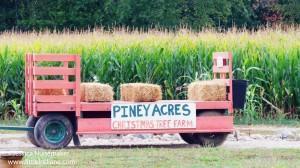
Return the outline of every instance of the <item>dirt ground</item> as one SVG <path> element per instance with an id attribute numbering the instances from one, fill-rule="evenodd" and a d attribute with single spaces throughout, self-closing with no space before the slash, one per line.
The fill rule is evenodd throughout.
<path id="1" fill-rule="evenodd" d="M 230 134 L 225 142 L 221 147 L 224 148 L 300 148 L 300 128 L 286 127 L 262 126 L 236 126 L 236 129 L 234 133 Z M 94 135 L 84 136 L 80 137 L 81 144 L 83 148 L 87 147 L 98 146 L 99 148 L 103 147 L 120 147 L 143 146 L 162 146 L 167 145 L 171 147 L 185 146 L 188 147 L 191 145 L 186 145 L 184 141 L 182 141 L 178 134 L 165 134 L 161 135 L 143 134 L 130 134 L 128 135 L 122 135 L 118 136 L 114 135 Z M 7 132 L 3 133 L 3 131 L 0 135 L 0 150 L 27 148 L 35 148 L 26 138 L 26 134 L 23 132 Z M 73 143 L 70 143 L 69 147 L 73 149 Z"/>

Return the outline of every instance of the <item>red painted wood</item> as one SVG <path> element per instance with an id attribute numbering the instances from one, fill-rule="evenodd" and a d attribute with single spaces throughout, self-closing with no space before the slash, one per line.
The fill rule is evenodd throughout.
<path id="1" fill-rule="evenodd" d="M 37 102 L 49 102 L 47 103 L 56 102 L 74 102 L 75 100 L 75 96 L 67 95 L 35 95 L 34 97 L 34 101 Z"/>
<path id="2" fill-rule="evenodd" d="M 145 133 L 156 134 L 168 134 L 185 133 L 210 133 L 217 132 L 230 133 L 234 131 L 234 129 L 230 129 L 222 128 L 221 129 L 213 130 L 215 129 L 201 130 L 191 130 L 185 129 L 179 130 L 163 129 L 151 131 L 145 130 L 125 131 L 124 130 L 116 131 L 112 131 L 108 132 L 104 131 L 91 131 L 85 132 L 83 131 L 75 133 L 79 135 L 90 134 L 141 134 Z"/>
<path id="3" fill-rule="evenodd" d="M 101 133 L 108 134 L 120 134 L 141 133 L 180 133 L 207 132 L 231 132 L 234 130 L 233 125 L 233 116 L 205 116 L 201 117 L 197 117 L 197 124 L 196 128 L 186 129 L 170 129 L 148 130 L 112 130 L 111 127 L 111 119 L 109 118 L 84 118 L 86 119 L 79 118 L 78 121 L 78 129 L 77 134 L 97 134 Z"/>
<path id="4" fill-rule="evenodd" d="M 75 75 L 75 68 L 71 68 L 59 67 L 34 67 L 33 70 L 33 75 Z"/>
<path id="5" fill-rule="evenodd" d="M 215 80 L 222 81 L 220 82 L 225 82 L 227 86 L 230 86 L 230 79 L 213 79 Z"/>
<path id="6" fill-rule="evenodd" d="M 230 70 L 229 66 L 225 66 L 221 67 L 213 66 L 213 72 L 216 73 L 228 73 Z"/>
<path id="7" fill-rule="evenodd" d="M 64 54 L 35 54 L 33 57 L 33 61 L 37 62 L 40 61 L 58 61 L 56 62 L 61 61 L 75 61 L 76 57 L 76 55 Z"/>
<path id="8" fill-rule="evenodd" d="M 70 82 L 62 80 L 36 80 L 34 81 L 33 82 L 33 88 L 36 89 L 74 89 L 76 87 L 75 82 Z"/>
<path id="9" fill-rule="evenodd" d="M 32 84 L 33 78 L 32 69 L 33 65 L 32 58 L 33 60 L 33 55 L 31 54 L 29 54 L 29 60 L 28 65 L 29 63 L 28 69 L 29 67 L 28 72 L 29 73 L 28 76 L 29 74 L 28 80 L 29 78 L 28 84 L 29 82 L 29 97 L 28 95 L 29 103 L 29 114 L 32 115 L 37 115 L 36 112 L 36 111 L 33 106 L 33 82 Z"/>
<path id="10" fill-rule="evenodd" d="M 233 87 L 232 82 L 233 76 L 232 71 L 233 61 L 232 57 L 232 53 L 229 52 L 228 57 L 229 55 L 229 69 L 230 67 L 229 71 L 230 87 L 230 92 L 229 90 L 228 98 L 230 102 L 230 107 L 228 109 L 229 113 L 232 114 L 234 110 L 233 107 L 233 90 L 232 85 Z"/>
<path id="11" fill-rule="evenodd" d="M 66 60 L 64 63 L 63 61 L 63 66 L 64 68 L 73 69 L 73 71 L 72 75 L 75 75 L 76 70 L 73 68 L 68 68 L 68 63 Z M 71 74 L 64 74 L 63 79 L 65 81 L 69 81 L 69 76 L 67 76 Z"/>
<path id="12" fill-rule="evenodd" d="M 196 103 L 196 109 L 225 109 L 229 108 L 230 104 L 230 101 L 199 101 L 197 102 Z"/>
<path id="13" fill-rule="evenodd" d="M 81 102 L 81 111 L 111 111 L 111 102 L 97 102 L 93 103 L 85 102 Z"/>
<path id="14" fill-rule="evenodd" d="M 39 115 L 37 108 L 37 104 L 38 103 L 34 102 L 32 104 L 32 110 L 33 110 L 32 114 L 35 118 L 36 117 Z"/>
<path id="15" fill-rule="evenodd" d="M 80 56 L 76 56 L 75 64 L 76 70 L 76 77 L 75 75 L 76 81 L 75 80 L 76 85 L 75 88 L 74 92 L 75 90 L 75 95 L 76 99 L 75 100 L 76 116 L 79 117 L 80 117 L 81 106 L 80 101 L 81 98 L 80 87 L 81 80 L 80 75 L 80 67 L 81 65 Z"/>
<path id="16" fill-rule="evenodd" d="M 27 68 L 27 79 L 26 83 L 27 85 L 26 89 L 27 101 L 26 99 L 27 103 L 28 115 L 31 115 L 31 110 L 30 106 L 31 106 L 30 98 L 31 94 L 30 89 L 30 65 L 29 65 L 31 60 L 30 59 L 30 55 L 28 52 L 27 56 L 27 60 L 26 64 Z"/>
<path id="17" fill-rule="evenodd" d="M 232 61 L 233 61 L 231 52 L 216 52 L 214 53 L 213 54 L 213 73 L 214 79 L 217 79 L 217 74 L 219 74 L 219 78 L 223 79 L 228 79 L 229 81 L 229 92 L 227 93 L 228 97 L 229 105 L 227 108 L 228 108 L 229 113 L 233 113 L 233 104 L 232 99 L 233 101 L 232 92 L 232 78 L 233 80 L 232 73 Z M 223 59 L 223 67 L 217 67 L 216 62 L 219 57 L 222 57 Z"/>
<path id="18" fill-rule="evenodd" d="M 25 57 L 25 113 L 27 114 L 29 113 L 28 110 L 29 112 L 28 107 L 28 95 L 29 97 L 28 90 L 28 75 L 29 77 L 28 70 L 28 62 L 29 62 L 28 58 L 28 54 L 26 54 Z"/>
<path id="19" fill-rule="evenodd" d="M 75 103 L 37 103 L 36 106 L 37 111 L 41 112 L 46 111 L 52 112 L 63 111 L 75 111 Z"/>

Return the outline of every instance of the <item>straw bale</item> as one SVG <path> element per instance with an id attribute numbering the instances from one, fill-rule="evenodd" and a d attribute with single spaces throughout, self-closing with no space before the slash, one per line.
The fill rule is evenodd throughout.
<path id="1" fill-rule="evenodd" d="M 113 89 L 110 85 L 106 84 L 96 83 L 81 83 L 80 87 L 81 93 L 81 101 L 86 102 L 104 102 L 111 101 L 113 100 L 113 96 L 114 94 Z"/>
<path id="2" fill-rule="evenodd" d="M 122 84 L 120 87 L 121 100 L 124 101 L 143 102 L 150 102 L 157 101 L 162 99 L 162 93 L 161 88 L 160 86 L 155 84 L 141 83 L 129 83 L 125 84 Z"/>
<path id="3" fill-rule="evenodd" d="M 209 81 L 197 81 L 190 84 L 189 83 L 188 90 L 188 98 L 189 100 L 202 101 L 225 101 L 226 99 L 226 84 L 224 81 L 218 80 L 211 80 Z"/>

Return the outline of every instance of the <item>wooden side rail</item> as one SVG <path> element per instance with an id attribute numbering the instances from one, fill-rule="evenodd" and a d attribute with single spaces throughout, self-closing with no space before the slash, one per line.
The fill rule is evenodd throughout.
<path id="1" fill-rule="evenodd" d="M 33 70 L 33 75 L 76 75 L 76 70 L 75 68 L 61 67 L 34 67 Z"/>
<path id="2" fill-rule="evenodd" d="M 76 101 L 76 97 L 72 95 L 34 95 L 34 100 L 37 102 L 47 102 L 51 103 L 58 102 L 74 102 Z"/>
<path id="3" fill-rule="evenodd" d="M 30 54 L 26 54 L 26 71 L 25 75 L 26 81 L 26 111 L 31 115 L 38 116 L 37 112 L 39 111 L 39 103 L 58 103 L 58 107 L 60 103 L 71 103 L 76 105 L 74 110 L 79 117 L 80 111 L 80 55 L 60 54 Z M 37 90 L 50 90 L 53 89 L 59 89 L 63 90 L 66 94 L 58 95 L 56 94 L 52 95 L 48 95 L 38 94 Z M 42 76 L 61 76 L 61 78 L 48 80 L 43 80 Z M 42 64 L 45 62 L 55 62 L 55 64 L 60 66 L 49 66 L 49 64 Z M 76 81 L 70 81 L 68 76 L 74 76 Z M 73 63 L 74 67 L 69 67 L 69 63 Z M 48 106 L 49 111 L 52 110 L 52 107 Z"/>
<path id="4" fill-rule="evenodd" d="M 228 109 L 229 113 L 232 113 L 233 111 L 233 102 L 232 92 L 233 94 L 232 87 L 232 78 L 233 80 L 232 73 L 232 63 L 233 65 L 232 53 L 228 52 L 217 52 L 213 53 L 213 75 L 215 80 L 225 80 L 227 85 L 229 88 L 229 92 L 227 93 L 228 101 L 229 104 Z"/>
<path id="5" fill-rule="evenodd" d="M 34 80 L 33 83 L 33 89 L 75 89 L 76 85 L 76 82 L 71 82 L 63 80 Z"/>
<path id="6" fill-rule="evenodd" d="M 213 69 L 214 79 L 232 79 L 232 54 L 229 52 L 216 52 L 214 53 L 213 54 Z M 219 74 L 219 78 L 218 76 Z"/>

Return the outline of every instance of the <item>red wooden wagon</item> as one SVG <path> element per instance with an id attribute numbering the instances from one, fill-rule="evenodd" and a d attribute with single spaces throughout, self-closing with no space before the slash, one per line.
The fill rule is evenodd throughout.
<path id="1" fill-rule="evenodd" d="M 233 130 L 233 109 L 232 64 L 232 54 L 225 52 L 218 52 L 213 54 L 213 68 L 214 78 L 220 80 L 225 80 L 227 84 L 227 101 L 199 101 L 177 100 L 165 100 L 157 102 L 142 102 L 150 106 L 157 104 L 171 105 L 188 103 L 194 105 L 192 120 L 194 118 L 195 124 L 191 126 L 166 128 L 142 127 L 138 129 L 134 128 L 117 128 L 112 126 L 112 106 L 133 104 L 130 102 L 115 101 L 111 102 L 80 102 L 80 71 L 81 67 L 79 55 L 65 54 L 26 54 L 26 67 L 25 71 L 26 81 L 26 113 L 30 116 L 27 122 L 27 126 L 34 127 L 34 131 L 28 131 L 29 140 L 35 145 L 40 147 L 53 149 L 66 147 L 73 138 L 74 144 L 80 145 L 78 135 L 87 134 L 114 134 L 153 133 L 157 134 L 166 133 L 179 133 L 183 140 L 191 144 L 195 144 L 216 146 L 220 145 Z M 35 94 L 35 89 L 64 89 L 68 91 L 68 95 L 39 95 Z M 46 66 L 50 62 L 60 62 L 60 66 Z M 60 76 L 57 78 L 47 78 L 44 76 Z"/>

